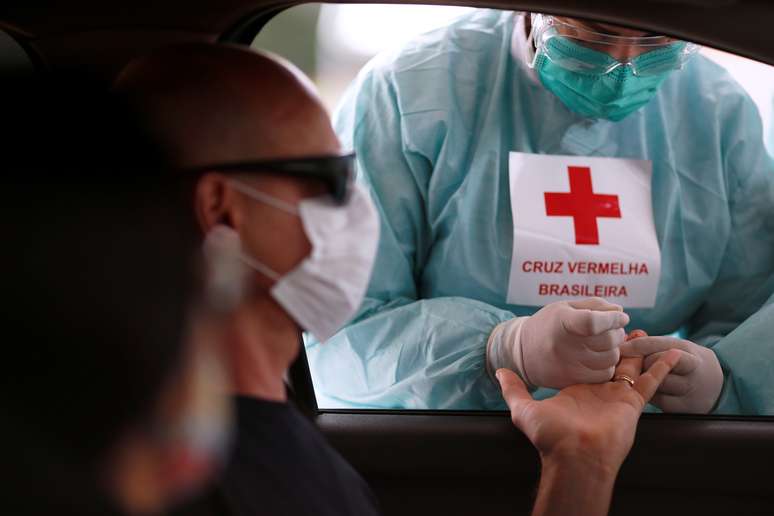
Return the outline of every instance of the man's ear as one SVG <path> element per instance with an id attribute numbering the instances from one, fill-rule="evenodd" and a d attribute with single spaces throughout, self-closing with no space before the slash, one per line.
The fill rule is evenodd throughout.
<path id="1" fill-rule="evenodd" d="M 200 227 L 205 235 L 214 225 L 223 224 L 233 226 L 231 219 L 232 201 L 226 177 L 218 173 L 208 172 L 201 176 L 197 182 L 194 191 L 194 210 Z"/>

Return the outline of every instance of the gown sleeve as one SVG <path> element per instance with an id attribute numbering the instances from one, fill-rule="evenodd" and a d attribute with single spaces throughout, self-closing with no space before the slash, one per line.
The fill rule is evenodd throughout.
<path id="1" fill-rule="evenodd" d="M 688 334 L 690 339 L 708 346 L 716 344 L 758 310 L 772 293 L 769 281 L 774 274 L 774 164 L 763 143 L 760 115 L 752 100 L 744 94 L 725 107 L 728 116 L 721 119 L 724 126 L 722 142 L 727 182 L 730 233 L 718 275 L 703 304 L 688 323 Z"/>
<path id="2" fill-rule="evenodd" d="M 727 336 L 716 344 L 714 348 L 722 367 L 725 379 L 723 391 L 713 412 L 717 414 L 774 415 L 774 375 L 770 366 L 774 361 L 774 294 L 762 308 Z M 768 281 L 768 287 L 774 291 L 774 277 Z"/>
<path id="3" fill-rule="evenodd" d="M 485 358 L 487 338 L 497 323 L 513 318 L 514 314 L 479 301 L 458 297 L 440 297 L 423 299 L 421 281 L 425 264 L 436 237 L 427 216 L 428 197 L 437 194 L 428 190 L 433 166 L 426 157 L 408 149 L 394 83 L 389 68 L 380 69 L 366 68 L 348 90 L 334 118 L 334 125 L 344 147 L 352 147 L 358 155 L 358 179 L 368 186 L 380 215 L 381 235 L 374 272 L 362 306 L 353 321 L 332 338 L 322 344 L 307 338 L 306 347 L 319 405 L 326 408 L 343 407 L 429 409 L 505 409 L 499 390 L 485 373 Z"/>
<path id="4" fill-rule="evenodd" d="M 731 231 L 718 277 L 706 300 L 690 322 L 688 338 L 713 349 L 722 367 L 725 379 L 723 390 L 713 412 L 721 414 L 774 414 L 774 381 L 770 365 L 774 359 L 774 248 L 774 164 L 763 143 L 761 121 L 756 107 L 747 96 L 728 107 L 729 115 L 723 142 L 728 184 Z"/>

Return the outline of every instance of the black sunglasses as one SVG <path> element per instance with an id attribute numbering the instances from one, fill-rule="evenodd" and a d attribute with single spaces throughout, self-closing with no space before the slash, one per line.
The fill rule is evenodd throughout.
<path id="1" fill-rule="evenodd" d="M 216 171 L 227 173 L 273 173 L 307 179 L 314 179 L 322 181 L 327 187 L 332 198 L 337 205 L 345 204 L 349 197 L 355 175 L 355 153 L 341 155 L 250 161 L 224 163 L 198 167 L 191 171 L 197 172 Z"/>

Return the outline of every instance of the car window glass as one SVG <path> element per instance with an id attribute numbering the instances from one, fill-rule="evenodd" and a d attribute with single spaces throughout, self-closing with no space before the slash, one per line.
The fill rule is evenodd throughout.
<path id="1" fill-rule="evenodd" d="M 728 53 L 683 42 L 646 40 L 621 49 L 606 39 L 589 39 L 576 27 L 549 17 L 459 7 L 309 4 L 279 13 L 256 38 L 252 47 L 276 52 L 294 62 L 315 81 L 343 145 L 358 152 L 358 178 L 368 187 L 383 221 L 378 256 L 365 300 L 353 321 L 325 344 L 306 334 L 305 345 L 319 406 L 324 409 L 505 410 L 492 374 L 495 367 L 517 368 L 539 399 L 574 380 L 607 381 L 621 352 L 645 355 L 645 368 L 665 349 L 679 347 L 686 357 L 648 411 L 774 416 L 774 382 L 770 374 L 774 345 L 774 67 Z M 622 345 L 625 332 L 642 329 L 649 337 Z M 629 323 L 612 313 L 615 304 L 622 305 Z"/>

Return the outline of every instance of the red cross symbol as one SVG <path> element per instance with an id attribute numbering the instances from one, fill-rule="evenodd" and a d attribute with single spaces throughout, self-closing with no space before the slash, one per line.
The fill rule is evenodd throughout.
<path id="1" fill-rule="evenodd" d="M 592 187 L 591 172 L 590 167 L 568 167 L 570 186 L 570 193 L 548 192 L 544 193 L 547 216 L 558 216 L 573 217 L 576 245 L 599 245 L 599 239 L 597 218 L 601 217 L 612 218 L 621 218 L 621 214 L 617 195 L 609 195 L 595 194 Z"/>

